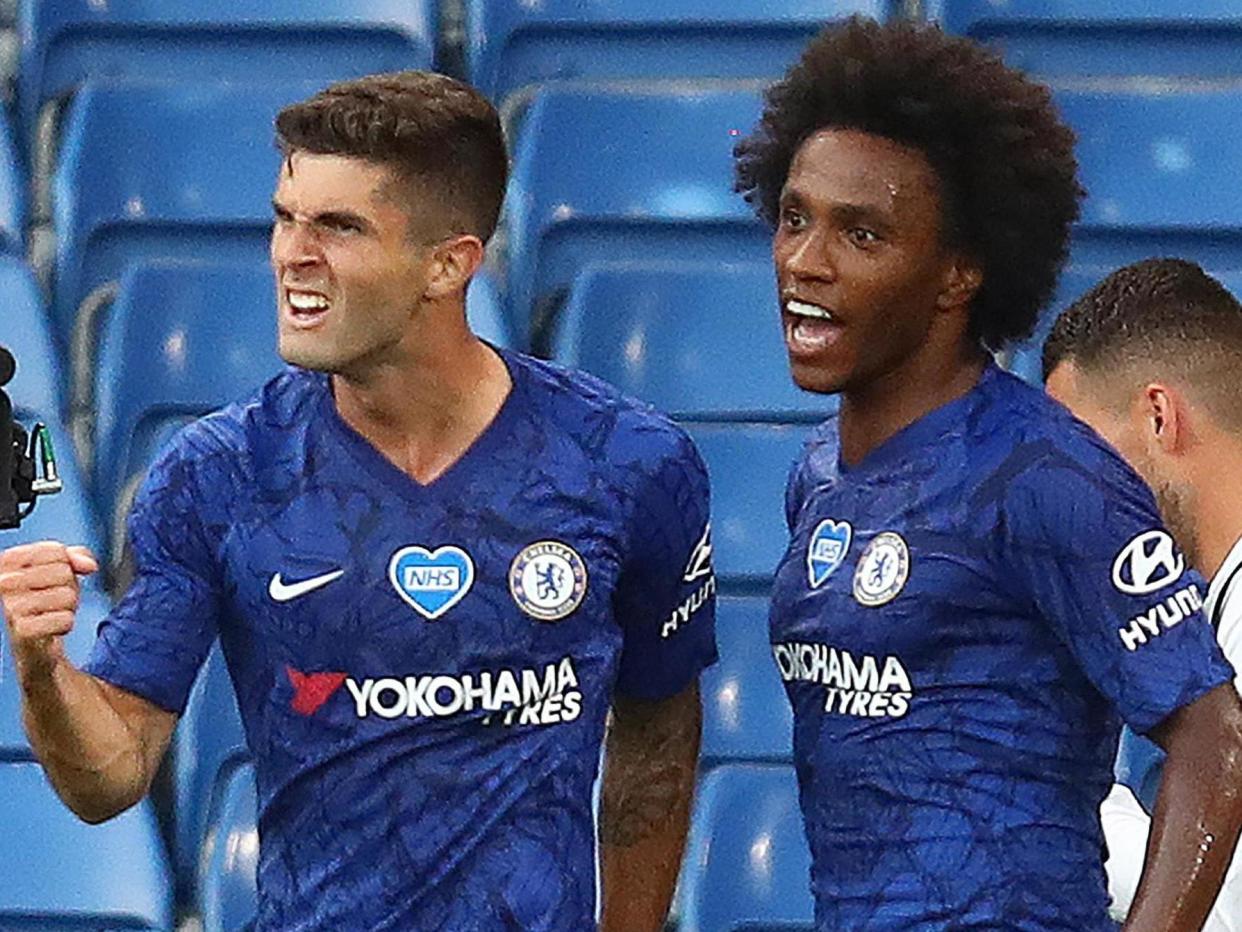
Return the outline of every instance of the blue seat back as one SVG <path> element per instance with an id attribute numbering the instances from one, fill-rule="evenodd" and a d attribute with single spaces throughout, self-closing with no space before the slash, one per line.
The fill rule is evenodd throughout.
<path id="1" fill-rule="evenodd" d="M 25 161 L 20 154 L 21 149 L 7 112 L 0 110 L 0 251 L 19 256 L 25 253 L 25 238 L 28 215 Z"/>
<path id="2" fill-rule="evenodd" d="M 19 258 L 0 255 L 0 291 L 4 296 L 4 309 L 0 316 L 0 345 L 7 347 L 15 357 L 17 367 L 14 377 L 5 388 L 16 407 L 26 412 L 35 413 L 45 419 L 59 416 L 65 403 L 63 373 L 53 340 L 47 308 L 29 267 Z"/>
<path id="3" fill-rule="evenodd" d="M 38 764 L 31 762 L 0 763 L 0 796 L 4 810 L 4 830 L 0 835 L 0 928 L 100 930 L 167 930 L 173 927 L 171 884 L 151 804 L 146 800 L 108 822 L 93 826 L 80 822 L 56 796 Z"/>
<path id="4" fill-rule="evenodd" d="M 1155 3 L 1142 0 L 1024 0 L 1020 3 L 998 3 L 993 0 L 932 0 L 927 5 L 928 15 L 941 21 L 946 30 L 968 36 L 997 48 L 1009 63 L 1051 82 L 1106 76 L 1157 76 L 1171 79 L 1236 77 L 1242 73 L 1242 9 L 1235 0 L 1190 0 L 1180 3 Z"/>
<path id="5" fill-rule="evenodd" d="M 17 363 L 15 377 L 5 388 L 14 405 L 16 418 L 29 430 L 37 422 L 44 422 L 51 432 L 59 473 L 65 487 L 59 494 L 40 498 L 33 513 L 19 528 L 0 532 L 0 547 L 49 539 L 88 546 L 98 555 L 101 540 L 87 492 L 61 412 L 65 396 L 61 367 L 52 341 L 46 308 L 29 269 L 19 259 L 0 256 L 0 290 L 5 296 L 5 309 L 0 318 L 0 344 L 10 349 Z M 97 584 L 89 579 L 84 585 L 89 589 Z"/>
<path id="6" fill-rule="evenodd" d="M 173 865 L 179 889 L 193 892 L 202 849 L 210 821 L 220 818 L 228 776 L 250 757 L 232 683 L 218 644 L 210 653 L 193 687 L 173 738 L 173 804 L 175 831 L 173 842 Z"/>
<path id="7" fill-rule="evenodd" d="M 789 761 L 792 749 L 792 714 L 771 652 L 768 623 L 768 599 L 761 597 L 723 597 L 718 600 L 716 625 L 719 661 L 702 674 L 701 685 L 704 714 L 701 759 L 706 766 L 724 760 L 764 760 Z"/>
<path id="8" fill-rule="evenodd" d="M 678 418 L 717 420 L 822 420 L 830 406 L 823 397 L 799 390 L 791 379 L 771 264 L 645 263 L 591 264 L 573 281 L 553 346 L 555 359 L 587 370 Z"/>
<path id="9" fill-rule="evenodd" d="M 748 205 L 733 192 L 733 145 L 754 127 L 759 115 L 759 93 L 745 90 L 694 90 L 666 91 L 557 87 L 540 92 L 525 119 L 517 143 L 506 220 L 510 249 L 506 300 L 516 327 L 527 329 L 534 303 L 567 286 L 586 263 L 599 260 L 666 259 L 669 255 L 716 262 L 767 261 L 770 233 L 757 221 Z"/>
<path id="10" fill-rule="evenodd" d="M 546 0 L 537 4 L 521 0 L 467 0 L 468 38 L 466 49 L 471 81 L 499 101 L 515 91 L 552 80 L 586 78 L 772 78 L 780 75 L 797 57 L 808 40 L 831 18 L 858 12 L 882 19 L 888 11 L 888 0 L 734 0 L 726 5 L 712 0 L 684 0 L 672 4 L 658 0 Z"/>
<path id="11" fill-rule="evenodd" d="M 713 558 L 723 592 L 765 592 L 789 540 L 784 513 L 784 489 L 791 466 L 799 457 L 810 428 L 806 425 L 689 423 L 685 425 L 707 464 L 712 485 L 712 510 Z"/>
<path id="12" fill-rule="evenodd" d="M 814 925 L 814 906 L 810 891 L 810 856 L 798 805 L 796 780 L 792 767 L 780 765 L 737 764 L 717 766 L 705 774 L 699 783 L 679 891 L 679 930 L 686 932 L 717 932 L 774 930 L 810 932 Z"/>
<path id="13" fill-rule="evenodd" d="M 479 337 L 497 346 L 509 348 L 516 348 L 507 320 L 504 314 L 502 302 L 495 281 L 487 271 L 476 273 L 467 290 L 466 307 L 467 319 L 472 330 Z"/>
<path id="14" fill-rule="evenodd" d="M 139 78 L 181 82 L 190 74 L 197 80 L 220 75 L 250 88 L 293 75 L 318 83 L 375 72 L 431 67 L 435 44 L 436 0 L 231 0 L 192 3 L 170 0 L 22 0 L 18 20 L 20 39 L 19 98 L 24 125 L 31 127 L 42 103 L 66 93 L 90 78 Z"/>
<path id="15" fill-rule="evenodd" d="M 154 454 L 154 444 L 168 422 L 178 422 L 201 415 L 249 395 L 284 367 L 276 351 L 276 312 L 273 276 L 264 266 L 163 262 L 131 268 L 123 277 L 105 328 L 96 376 L 97 409 L 94 486 L 102 508 L 108 513 L 128 478 L 143 469 Z"/>
<path id="16" fill-rule="evenodd" d="M 306 85 L 215 86 L 91 85 L 74 98 L 67 123 L 61 157 L 52 186 L 57 245 L 54 317 L 58 333 L 69 334 L 79 304 L 98 285 L 117 281 L 129 264 L 166 258 L 265 263 L 271 226 L 270 200 L 277 178 L 280 157 L 274 145 L 273 120 L 280 107 L 305 95 Z"/>
<path id="17" fill-rule="evenodd" d="M 230 932 L 248 927 L 257 910 L 257 872 L 259 841 L 257 827 L 257 798 L 253 766 L 246 764 L 233 771 L 223 789 L 219 817 L 212 827 L 212 837 L 206 854 L 199 898 L 202 911 L 204 932 Z"/>
<path id="18" fill-rule="evenodd" d="M 1236 291 L 1242 286 L 1242 191 L 1234 181 L 1231 166 L 1242 161 L 1242 138 L 1231 130 L 1242 118 L 1242 95 L 1234 91 L 1202 90 L 1194 93 L 1063 91 L 1056 96 L 1065 118 L 1079 136 L 1077 149 L 1081 180 L 1088 193 L 1072 239 L 1071 254 L 1053 301 L 1043 314 L 1032 339 L 1014 347 L 1012 368 L 1025 378 L 1038 382 L 1040 349 L 1054 319 L 1069 303 L 1117 268 L 1148 257 L 1179 257 L 1195 261 Z"/>
<path id="19" fill-rule="evenodd" d="M 1151 740 L 1134 732 L 1127 726 L 1122 729 L 1114 771 L 1114 781 L 1129 788 L 1150 816 L 1154 811 L 1166 755 L 1164 751 Z"/>

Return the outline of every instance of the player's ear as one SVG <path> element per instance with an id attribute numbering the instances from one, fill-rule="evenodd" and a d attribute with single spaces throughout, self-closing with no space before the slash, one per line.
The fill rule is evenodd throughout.
<path id="1" fill-rule="evenodd" d="M 1162 383 L 1148 383 L 1142 390 L 1140 405 L 1148 442 L 1167 454 L 1181 453 L 1189 439 L 1184 397 L 1174 389 Z"/>
<path id="2" fill-rule="evenodd" d="M 459 292 L 464 292 L 470 280 L 482 264 L 484 257 L 484 245 L 478 237 L 470 234 L 462 234 L 443 241 L 434 248 L 429 258 L 425 294 L 428 298 L 443 298 Z"/>
<path id="3" fill-rule="evenodd" d="M 949 310 L 967 307 L 983 283 L 983 272 L 979 263 L 967 256 L 961 254 L 953 256 L 945 272 L 940 292 L 937 297 L 937 307 L 942 310 Z"/>

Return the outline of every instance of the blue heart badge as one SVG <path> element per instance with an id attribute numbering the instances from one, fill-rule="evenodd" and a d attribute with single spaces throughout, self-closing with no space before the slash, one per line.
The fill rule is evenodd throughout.
<path id="1" fill-rule="evenodd" d="M 419 613 L 429 620 L 438 618 L 463 599 L 474 581 L 474 567 L 470 556 L 463 550 L 455 546 L 441 546 L 433 552 L 422 546 L 407 546 L 393 553 L 389 566 L 389 578 L 398 594 Z"/>
<path id="2" fill-rule="evenodd" d="M 852 540 L 852 527 L 848 522 L 825 519 L 816 528 L 808 544 L 807 559 L 810 588 L 819 588 L 844 560 Z"/>

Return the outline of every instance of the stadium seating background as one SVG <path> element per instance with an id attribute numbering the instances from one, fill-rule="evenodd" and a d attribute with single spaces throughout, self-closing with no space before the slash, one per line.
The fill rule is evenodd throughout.
<path id="1" fill-rule="evenodd" d="M 829 415 L 834 400 L 800 393 L 787 379 L 765 231 L 731 189 L 731 147 L 755 124 L 761 92 L 826 20 L 851 13 L 924 18 L 987 43 L 1049 84 L 1077 134 L 1087 200 L 1061 287 L 1033 336 L 1001 360 L 1026 379 L 1039 379 L 1039 347 L 1055 312 L 1118 264 L 1148 255 L 1185 255 L 1242 289 L 1242 133 L 1242 0 L 1019 0 L 1005 5 L 982 0 L 545 0 L 27 0 L 0 6 L 0 71 L 8 92 L 0 123 L 0 342 L 16 351 L 20 371 L 9 388 L 22 418 L 51 426 L 67 488 L 0 544 L 49 538 L 86 543 L 108 560 L 108 572 L 85 583 L 83 612 L 67 647 L 74 660 L 84 657 L 121 573 L 124 516 L 147 463 L 178 425 L 246 393 L 278 369 L 266 241 L 276 157 L 270 134 L 275 109 L 332 79 L 406 67 L 437 68 L 474 81 L 502 107 L 514 160 L 504 222 L 469 298 L 469 319 L 485 338 L 586 368 L 674 414 L 692 433 L 712 471 L 721 662 L 704 676 L 705 732 L 700 789 L 673 921 L 684 931 L 810 927 L 807 854 L 797 815 L 788 711 L 767 645 L 765 593 L 786 540 L 781 496 L 786 473 L 811 425 Z M 101 828 L 78 824 L 54 798 L 21 733 L 12 658 L 4 651 L 0 678 L 0 928 L 237 929 L 253 906 L 256 845 L 253 781 L 228 680 L 217 652 L 203 670 L 155 799 Z M 1136 787 L 1149 777 L 1136 757 L 1117 768 Z"/>

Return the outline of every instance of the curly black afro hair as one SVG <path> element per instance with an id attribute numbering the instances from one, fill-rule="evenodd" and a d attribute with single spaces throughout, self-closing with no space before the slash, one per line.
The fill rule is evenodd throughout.
<path id="1" fill-rule="evenodd" d="M 980 262 L 985 277 L 971 307 L 970 334 L 994 351 L 1029 334 L 1055 286 L 1083 191 L 1076 180 L 1073 134 L 1056 113 L 1048 88 L 1031 81 L 970 40 L 945 35 L 938 27 L 899 22 L 883 25 L 856 16 L 825 29 L 811 43 L 785 77 L 766 91 L 764 112 L 755 133 L 735 146 L 737 189 L 772 228 L 777 224 L 779 197 L 794 156 L 803 141 L 823 128 L 853 129 L 884 137 L 922 152 L 941 183 L 946 241 Z"/>

